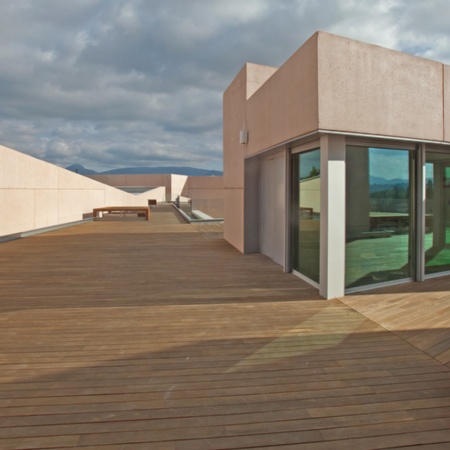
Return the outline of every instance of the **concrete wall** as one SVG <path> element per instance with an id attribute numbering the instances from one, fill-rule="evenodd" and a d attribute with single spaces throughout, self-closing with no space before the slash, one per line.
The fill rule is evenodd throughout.
<path id="1" fill-rule="evenodd" d="M 443 82 L 444 64 L 376 46 L 321 32 L 318 36 L 319 129 L 440 141 L 444 140 Z M 445 86 L 444 90 L 448 95 L 449 87 Z M 448 129 L 448 114 L 446 121 Z M 446 76 L 448 84 L 448 70 Z"/>
<path id="2" fill-rule="evenodd" d="M 244 252 L 244 159 L 248 151 L 248 145 L 241 144 L 239 140 L 241 130 L 248 127 L 247 120 L 247 99 L 258 90 L 276 70 L 276 68 L 251 64 L 246 64 L 241 70 L 224 93 L 223 100 L 224 174 L 224 219 L 224 238 L 241 251 Z"/>
<path id="3" fill-rule="evenodd" d="M 182 195 L 183 189 L 185 188 L 187 181 L 188 177 L 184 175 L 180 175 L 172 174 L 171 177 L 171 196 L 169 196 L 168 200 L 175 201 L 177 197 Z"/>
<path id="4" fill-rule="evenodd" d="M 248 143 L 245 147 L 245 155 L 249 156 L 319 129 L 346 132 L 441 141 L 450 139 L 450 67 L 438 62 L 318 31 L 277 70 L 265 67 L 267 79 L 257 90 L 252 84 L 252 95 L 247 95 L 248 101 L 237 110 L 234 119 L 239 130 L 245 122 L 248 132 Z M 241 73 L 237 78 L 240 84 L 251 84 Z"/>
<path id="5" fill-rule="evenodd" d="M 171 186 L 172 180 L 170 174 L 96 174 L 92 174 L 90 175 L 85 175 L 89 178 L 114 187 L 135 187 L 139 186 L 144 187 L 144 186 L 153 187 L 164 187 L 165 189 L 163 198 L 159 195 L 158 201 L 165 201 L 169 200 L 172 192 Z"/>
<path id="6" fill-rule="evenodd" d="M 192 201 L 192 209 L 196 209 L 201 211 L 214 218 L 222 218 L 223 216 L 224 189 L 222 176 L 189 176 L 185 185 L 182 191 L 182 195 L 191 199 Z"/>
<path id="7" fill-rule="evenodd" d="M 138 196 L 132 195 L 37 159 L 5 147 L 0 146 L 0 236 L 4 236 L 81 220 L 87 215 L 92 213 L 92 208 L 110 205 L 147 205 L 147 194 L 142 194 Z"/>
<path id="8" fill-rule="evenodd" d="M 148 199 L 152 199 L 155 200 L 160 203 L 161 202 L 165 202 L 166 200 L 166 191 L 165 187 L 161 186 L 153 188 L 145 193 L 145 194 Z"/>
<path id="9" fill-rule="evenodd" d="M 315 130 L 318 128 L 318 80 L 317 47 L 318 33 L 316 33 L 301 47 L 277 70 L 271 68 L 270 78 L 249 98 L 247 108 L 247 121 L 249 137 L 246 152 L 247 156 Z"/>
<path id="10" fill-rule="evenodd" d="M 138 175 L 95 174 L 87 176 L 91 178 L 114 187 L 159 186 L 148 193 L 148 198 L 153 198 L 159 201 L 174 201 L 178 195 L 192 199 L 193 209 L 198 209 L 213 217 L 223 218 L 223 207 L 224 189 L 222 176 L 188 176 L 173 174 L 144 174 Z"/>
<path id="11" fill-rule="evenodd" d="M 280 69 L 252 64 L 246 64 L 225 92 L 223 101 L 224 161 L 224 238 L 240 250 L 245 252 L 245 241 L 252 239 L 250 230 L 245 223 L 254 223 L 258 210 L 252 207 L 256 199 L 244 201 L 244 159 L 272 146 L 314 130 L 318 125 L 317 78 L 317 33 L 299 49 Z M 239 143 L 239 131 L 245 128 L 248 132 L 248 143 L 244 145 Z M 246 251 L 251 251 L 258 246 L 252 244 Z M 255 180 L 247 180 L 248 185 L 253 186 Z"/>

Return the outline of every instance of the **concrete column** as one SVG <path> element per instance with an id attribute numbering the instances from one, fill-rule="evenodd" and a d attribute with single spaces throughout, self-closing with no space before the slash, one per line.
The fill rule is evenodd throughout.
<path id="1" fill-rule="evenodd" d="M 321 161 L 321 203 L 320 246 L 320 293 L 324 298 L 329 299 L 343 296 L 345 287 L 345 217 L 346 195 L 345 185 L 346 181 L 345 160 L 345 137 L 337 135 L 326 135 L 321 137 L 320 143 Z"/>

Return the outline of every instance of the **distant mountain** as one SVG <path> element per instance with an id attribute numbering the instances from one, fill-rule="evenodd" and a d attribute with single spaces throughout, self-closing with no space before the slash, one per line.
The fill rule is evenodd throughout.
<path id="1" fill-rule="evenodd" d="M 371 176 L 370 179 L 370 193 L 392 190 L 395 186 L 397 187 L 406 189 L 409 184 L 408 180 L 398 179 L 399 178 L 393 179 L 386 179 L 381 177 L 377 177 Z"/>
<path id="2" fill-rule="evenodd" d="M 128 168 L 122 168 L 101 172 L 101 174 L 173 174 L 193 176 L 219 176 L 223 175 L 223 172 L 215 170 L 201 169 L 189 167 L 156 167 L 152 168 L 148 167 L 130 167 Z"/>
<path id="3" fill-rule="evenodd" d="M 95 174 L 98 172 L 86 168 L 80 164 L 74 164 L 67 167 L 66 168 L 67 170 L 83 175 Z"/>
<path id="4" fill-rule="evenodd" d="M 409 180 L 399 179 L 397 178 L 393 179 L 387 179 L 380 177 L 371 176 L 370 179 L 370 184 L 373 185 L 373 184 L 386 185 L 407 184 Z"/>
<path id="5" fill-rule="evenodd" d="M 66 167 L 66 169 L 82 175 L 97 174 L 173 174 L 195 176 L 222 176 L 224 172 L 215 170 L 202 169 L 190 167 L 156 167 L 152 168 L 148 167 L 132 167 L 115 169 L 101 172 L 97 172 L 86 168 L 79 164 L 74 164 Z"/>

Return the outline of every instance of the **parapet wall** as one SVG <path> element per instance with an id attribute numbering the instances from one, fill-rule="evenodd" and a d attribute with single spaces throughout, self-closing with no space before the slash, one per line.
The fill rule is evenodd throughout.
<path id="1" fill-rule="evenodd" d="M 223 176 L 189 176 L 182 192 L 182 195 L 191 199 L 192 203 L 192 209 L 199 210 L 208 215 L 215 218 L 223 218 L 223 205 L 224 197 Z"/>
<path id="2" fill-rule="evenodd" d="M 5 147 L 0 146 L 0 236 L 4 236 L 79 221 L 91 214 L 93 208 L 111 205 L 135 206 L 148 205 L 148 193 L 137 195 L 130 194 L 40 160 Z"/>
<path id="3" fill-rule="evenodd" d="M 169 201 L 171 194 L 171 174 L 90 174 L 85 176 L 87 177 L 113 187 L 142 187 L 146 186 L 159 187 L 164 187 L 164 194 L 162 198 L 159 194 L 157 201 Z"/>
<path id="4" fill-rule="evenodd" d="M 207 214 L 213 217 L 223 217 L 223 208 L 224 188 L 222 176 L 189 176 L 174 174 L 131 174 L 127 175 L 113 174 L 93 174 L 87 176 L 90 178 L 112 186 L 128 187 L 135 186 L 160 186 L 165 188 L 165 195 L 163 200 L 155 195 L 148 198 L 155 198 L 159 201 L 175 201 L 178 196 L 186 197 L 191 199 L 193 209 L 198 209 Z"/>

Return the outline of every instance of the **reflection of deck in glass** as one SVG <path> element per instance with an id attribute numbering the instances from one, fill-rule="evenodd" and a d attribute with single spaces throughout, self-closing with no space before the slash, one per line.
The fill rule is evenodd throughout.
<path id="1" fill-rule="evenodd" d="M 346 250 L 347 261 L 346 268 L 346 286 L 350 288 L 352 287 L 361 286 L 400 279 L 408 277 L 408 251 L 409 241 L 408 234 L 399 234 L 386 237 L 382 237 L 370 239 L 360 239 L 347 243 Z"/>
<path id="2" fill-rule="evenodd" d="M 433 233 L 429 233 L 425 235 L 425 260 L 427 269 L 427 273 L 434 273 L 444 271 L 450 271 L 450 244 L 445 244 L 439 248 L 433 247 Z M 445 233 L 445 242 L 450 243 L 450 227 L 447 225 Z"/>

